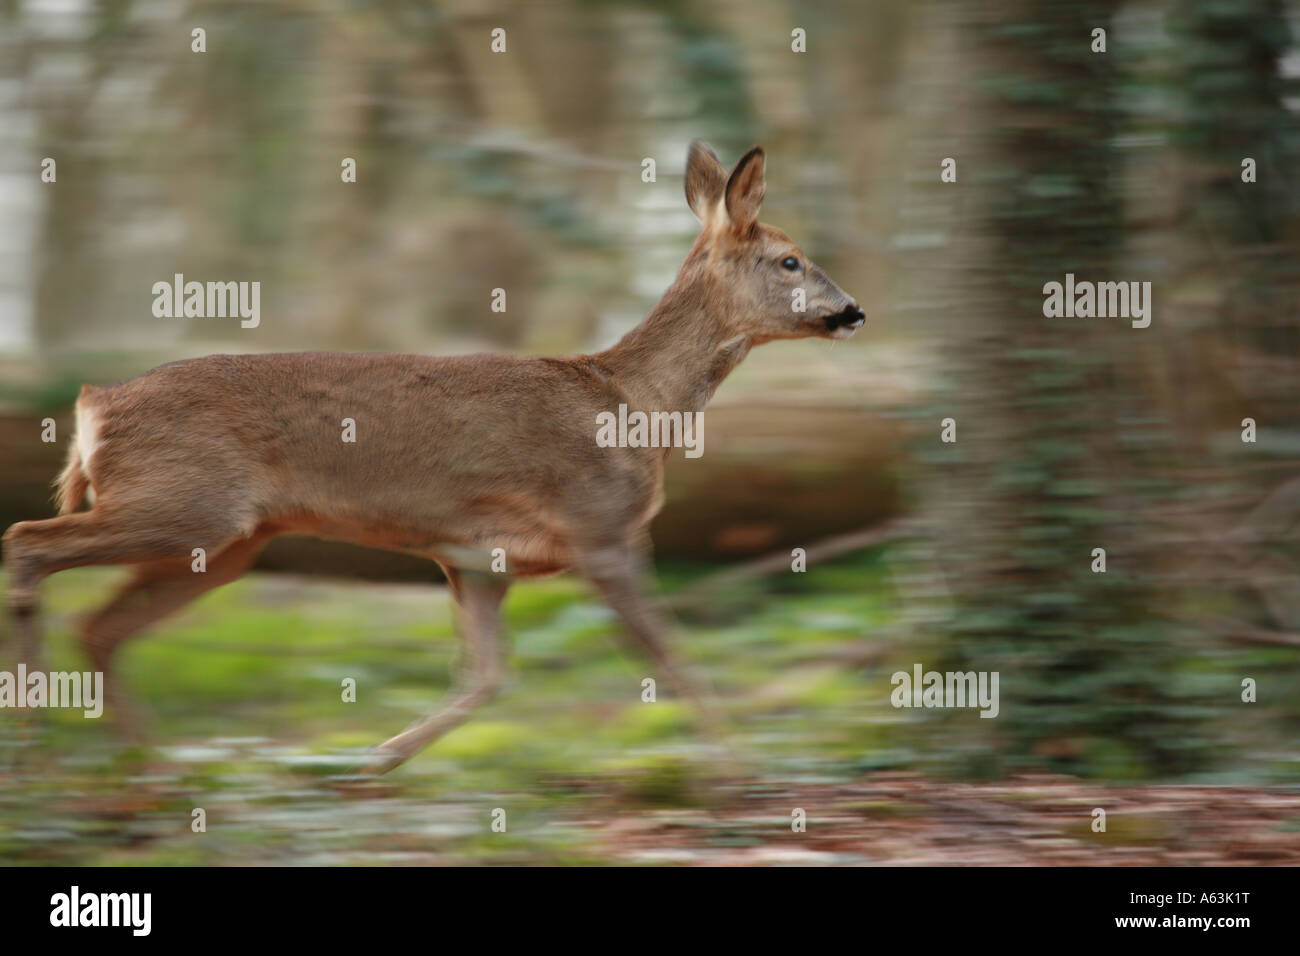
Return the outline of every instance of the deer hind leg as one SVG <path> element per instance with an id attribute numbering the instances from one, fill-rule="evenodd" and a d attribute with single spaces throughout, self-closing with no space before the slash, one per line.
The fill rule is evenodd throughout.
<path id="1" fill-rule="evenodd" d="M 439 707 L 380 745 L 368 769 L 375 773 L 384 773 L 399 766 L 434 740 L 467 720 L 471 713 L 494 697 L 504 677 L 505 657 L 500 618 L 500 607 L 510 582 L 504 574 L 444 568 L 457 606 L 458 627 L 463 647 L 462 671 L 457 686 L 444 700 Z"/>
<path id="2" fill-rule="evenodd" d="M 170 514 L 160 508 L 134 515 L 97 508 L 91 511 L 69 514 L 45 520 L 20 522 L 10 526 L 3 539 L 5 564 L 8 571 L 8 602 L 19 635 L 21 659 L 32 669 L 40 668 L 37 611 L 37 591 L 41 580 L 58 571 L 86 565 L 139 563 L 170 557 L 188 556 L 196 546 L 215 551 L 227 541 L 242 536 L 237 528 L 214 522 L 205 524 L 189 515 Z"/>
<path id="3" fill-rule="evenodd" d="M 710 690 L 694 678 L 673 649 L 668 638 L 672 628 L 671 622 L 645 594 L 644 588 L 648 573 L 648 543 L 638 539 L 626 544 L 579 549 L 575 557 L 578 569 L 596 588 L 609 607 L 617 613 L 625 627 L 625 642 L 650 660 L 673 689 L 689 701 L 697 712 L 705 730 L 720 746 L 725 739 L 725 724 Z"/>
<path id="4" fill-rule="evenodd" d="M 95 670 L 103 674 L 105 698 L 119 724 L 130 737 L 139 740 L 141 726 L 129 699 L 122 690 L 112 666 L 115 653 L 125 641 L 166 616 L 175 612 L 207 592 L 236 580 L 252 565 L 270 535 L 259 533 L 230 543 L 206 562 L 206 571 L 195 571 L 190 555 L 140 563 L 130 580 L 101 608 L 83 620 L 81 643 Z"/>

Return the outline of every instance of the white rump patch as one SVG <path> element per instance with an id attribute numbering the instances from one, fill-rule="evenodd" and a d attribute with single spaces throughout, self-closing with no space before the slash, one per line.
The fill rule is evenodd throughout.
<path id="1" fill-rule="evenodd" d="M 102 420 L 98 411 L 78 403 L 76 410 L 76 443 L 82 471 L 89 475 L 88 470 L 91 458 L 102 444 L 99 435 Z"/>

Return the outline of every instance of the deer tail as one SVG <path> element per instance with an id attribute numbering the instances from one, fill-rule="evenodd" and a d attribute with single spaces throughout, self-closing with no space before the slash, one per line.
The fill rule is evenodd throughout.
<path id="1" fill-rule="evenodd" d="M 82 465 L 79 447 L 74 442 L 71 447 L 66 465 L 54 482 L 55 488 L 54 498 L 59 514 L 67 514 L 76 510 L 83 502 L 89 482 Z"/>
<path id="2" fill-rule="evenodd" d="M 89 406 L 87 400 L 93 390 L 91 386 L 84 386 L 76 404 L 76 429 L 71 441 L 65 466 L 54 482 L 54 498 L 59 514 L 68 514 L 78 509 L 85 499 L 90 483 L 86 470 L 86 455 L 94 452 L 98 443 L 99 418 Z"/>

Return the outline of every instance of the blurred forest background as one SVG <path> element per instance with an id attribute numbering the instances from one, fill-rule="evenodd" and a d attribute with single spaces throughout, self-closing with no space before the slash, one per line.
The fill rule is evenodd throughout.
<path id="1" fill-rule="evenodd" d="M 728 166 L 754 142 L 769 150 L 764 220 L 783 229 L 867 310 L 867 326 L 849 342 L 802 341 L 759 348 L 720 390 L 708 414 L 707 455 L 670 462 L 667 506 L 654 527 L 661 586 L 682 613 L 681 649 L 719 689 L 754 772 L 724 821 L 705 814 L 707 766 L 687 710 L 639 701 L 642 666 L 613 649 L 614 619 L 569 578 L 517 586 L 506 607 L 516 654 L 503 697 L 387 781 L 361 790 L 334 786 L 352 751 L 397 731 L 447 688 L 456 665 L 449 610 L 430 564 L 315 542 L 277 541 L 252 576 L 207 598 L 125 652 L 127 681 L 150 707 L 171 768 L 143 776 L 114 750 L 108 727 L 56 712 L 47 767 L 11 762 L 24 749 L 9 720 L 0 726 L 0 862 L 856 861 L 1087 862 L 1095 850 L 1127 863 L 1300 859 L 1300 806 L 1268 798 L 1300 783 L 1300 418 L 1300 189 L 1300 4 L 1273 0 L 805 0 L 537 0 L 256 0 L 0 0 L 0 522 L 45 516 L 81 382 L 112 383 L 168 360 L 218 351 L 357 350 L 560 354 L 603 349 L 640 320 L 667 287 L 696 232 L 680 179 L 690 139 L 710 140 Z M 889 674 L 912 667 L 1001 672 L 1001 715 L 892 709 Z M 1077 278 L 1152 282 L 1153 323 L 1042 317 L 1044 282 Z M 261 281 L 261 324 L 153 317 L 153 282 L 186 279 Z M 103 601 L 120 571 L 91 569 L 58 575 L 44 586 L 52 666 L 80 667 L 75 616 Z M 791 843 L 788 808 L 804 800 L 838 821 L 834 846 Z M 222 807 L 225 839 L 191 835 L 188 807 Z M 507 845 L 486 832 L 487 807 L 524 807 Z M 1088 809 L 1129 801 L 1109 835 L 1089 832 Z M 338 703 L 343 676 L 362 680 L 358 704 Z M 1104 789 L 1158 782 L 1204 787 L 1194 791 Z M 788 572 L 792 547 L 810 549 L 809 573 Z M 925 780 L 956 780 L 984 790 L 926 790 Z M 44 416 L 57 420 L 59 443 L 40 441 Z M 40 182 L 42 158 L 57 159 L 57 183 Z M 356 159 L 357 183 L 340 182 L 342 158 Z M 508 312 L 490 311 L 494 287 L 508 290 Z M 1258 703 L 1241 702 L 1245 677 L 1258 681 Z M 942 444 L 939 421 L 951 417 L 959 440 Z M 1258 442 L 1240 440 L 1245 417 L 1258 423 Z M 206 53 L 191 52 L 193 28 L 206 30 Z"/>

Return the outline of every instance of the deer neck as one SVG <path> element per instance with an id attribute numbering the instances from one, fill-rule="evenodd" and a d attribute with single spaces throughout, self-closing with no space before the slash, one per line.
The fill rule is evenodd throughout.
<path id="1" fill-rule="evenodd" d="M 747 336 L 728 332 L 726 320 L 729 304 L 726 297 L 710 287 L 706 278 L 679 278 L 643 322 L 612 347 L 595 357 L 629 399 L 629 407 L 646 411 L 701 411 L 725 376 L 746 356 L 752 343 Z"/>

